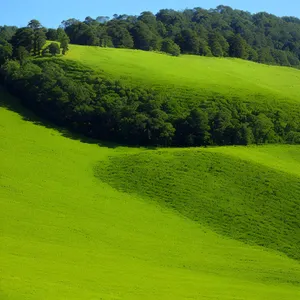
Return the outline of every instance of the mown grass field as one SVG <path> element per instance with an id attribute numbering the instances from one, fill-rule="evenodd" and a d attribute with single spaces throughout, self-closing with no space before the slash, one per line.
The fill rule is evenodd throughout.
<path id="1" fill-rule="evenodd" d="M 242 60 L 229 58 L 225 59 L 183 55 L 179 57 L 173 57 L 163 54 L 136 50 L 116 49 L 70 45 L 70 49 L 65 58 L 79 61 L 99 72 L 109 75 L 114 78 L 118 78 L 132 84 L 149 86 L 165 91 L 178 101 L 191 103 L 191 105 L 200 99 L 206 99 L 218 95 L 230 99 L 236 99 L 247 102 L 262 102 L 267 100 L 271 103 L 279 101 L 283 103 L 299 103 L 300 83 L 300 71 L 292 68 L 269 66 Z"/>
<path id="2" fill-rule="evenodd" d="M 292 205 L 297 204 L 298 186 L 300 171 L 299 146 L 234 147 L 230 148 L 151 150 L 102 145 L 86 142 L 45 125 L 19 106 L 6 92 L 0 89 L 0 229 L 0 300 L 63 299 L 180 299 L 270 299 L 291 300 L 300 298 L 300 261 L 291 258 L 291 253 L 297 253 L 299 223 L 291 211 Z M 212 217 L 213 212 L 219 210 L 221 203 L 225 212 L 242 222 L 236 228 L 238 233 L 247 222 L 242 218 L 246 213 L 251 221 L 255 221 L 258 228 L 267 229 L 260 238 L 267 243 L 272 236 L 278 239 L 278 245 L 287 245 L 292 252 L 287 256 L 284 250 L 257 246 L 257 240 L 247 233 L 247 243 L 239 242 L 239 237 L 223 229 L 224 220 Z M 260 196 L 247 203 L 242 203 L 252 184 L 253 196 L 264 185 L 256 177 L 269 181 L 268 193 L 278 192 L 278 203 L 271 197 Z M 284 221 L 276 218 L 281 212 L 290 213 L 288 223 L 280 228 Z M 186 202 L 186 210 L 181 204 L 184 199 L 183 194 L 194 197 L 198 203 Z M 206 212 L 192 216 L 202 204 L 201 191 Z M 250 222 L 246 233 L 253 229 L 254 223 Z M 268 204 L 258 202 L 266 199 L 273 201 Z M 167 189 L 165 183 L 176 185 Z M 242 165 L 247 172 L 241 172 Z M 272 204 L 272 211 L 266 209 Z M 138 185 L 132 184 L 137 179 Z M 268 215 L 263 221 L 263 214 Z M 209 182 L 213 187 L 210 191 Z"/>

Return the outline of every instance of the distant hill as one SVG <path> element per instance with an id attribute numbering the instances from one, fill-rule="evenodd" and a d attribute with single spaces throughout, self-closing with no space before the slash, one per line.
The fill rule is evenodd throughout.
<path id="1" fill-rule="evenodd" d="M 83 45 L 122 48 L 131 48 L 145 50 L 164 51 L 176 56 L 181 53 L 205 56 L 226 57 L 235 57 L 268 64 L 299 67 L 300 49 L 300 20 L 292 17 L 279 17 L 263 12 L 255 14 L 235 9 L 228 6 L 221 5 L 216 8 L 207 10 L 198 7 L 193 9 L 186 9 L 182 11 L 177 11 L 170 9 L 162 9 L 156 14 L 149 12 L 143 12 L 138 16 L 122 15 L 116 15 L 111 19 L 107 17 L 99 17 L 95 19 L 88 17 L 83 21 L 71 19 L 62 22 L 62 26 L 70 39 L 71 43 Z M 55 39 L 55 33 L 52 29 L 48 34 L 48 38 Z"/>

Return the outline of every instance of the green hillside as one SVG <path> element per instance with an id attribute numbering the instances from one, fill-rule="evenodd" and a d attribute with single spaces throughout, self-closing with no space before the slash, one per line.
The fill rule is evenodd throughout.
<path id="1" fill-rule="evenodd" d="M 228 58 L 224 59 L 187 55 L 183 55 L 179 57 L 173 57 L 163 54 L 136 50 L 118 49 L 70 45 L 70 49 L 65 58 L 79 61 L 96 70 L 131 83 L 135 85 L 143 84 L 149 86 L 165 90 L 180 101 L 190 101 L 200 99 L 206 99 L 208 95 L 221 95 L 225 97 L 236 98 L 243 101 L 267 101 L 282 100 L 292 102 L 299 102 L 299 98 L 300 86 L 299 82 L 300 76 L 300 71 L 292 68 L 270 66 L 237 59 Z"/>
<path id="2" fill-rule="evenodd" d="M 23 104 L 34 111 L 38 115 L 54 123 L 91 138 L 127 145 L 188 147 L 193 146 L 211 146 L 265 144 L 300 144 L 300 104 L 298 100 L 300 85 L 298 84 L 300 71 L 292 68 L 268 66 L 236 59 L 224 59 L 184 55 L 177 57 L 151 52 L 72 45 L 66 56 L 56 57 L 32 57 L 24 62 L 13 60 L 7 61 L 1 68 L 1 80 L 11 93 L 20 98 Z"/>
<path id="3" fill-rule="evenodd" d="M 167 150 L 142 153 L 111 158 L 110 163 L 106 165 L 101 162 L 97 172 L 102 180 L 123 191 L 134 193 L 155 201 L 167 207 L 172 208 L 188 218 L 212 228 L 216 231 L 242 241 L 271 248 L 285 253 L 293 258 L 300 259 L 299 249 L 300 245 L 300 231 L 299 227 L 300 201 L 299 173 L 296 177 L 267 164 L 263 165 L 254 162 L 249 163 L 248 159 L 241 159 L 238 151 L 233 148 L 224 148 L 218 149 L 210 148 L 198 150 Z M 262 147 L 262 152 L 268 156 L 269 148 L 275 152 L 286 154 L 288 160 L 294 152 L 297 158 L 293 165 L 299 165 L 300 160 L 299 147 L 272 147 Z M 251 147 L 250 156 L 255 158 L 257 149 Z M 285 158 L 278 159 L 285 163 Z M 272 160 L 269 156 L 267 161 Z"/>
<path id="4" fill-rule="evenodd" d="M 287 257 L 284 253 L 296 255 L 297 239 L 297 221 L 290 209 L 299 200 L 296 182 L 300 175 L 299 146 L 280 146 L 221 148 L 213 148 L 193 150 L 151 150 L 102 145 L 93 141 L 86 142 L 61 130 L 54 129 L 37 119 L 19 106 L 15 100 L 0 89 L 0 210 L 1 214 L 0 249 L 0 300 L 63 299 L 254 299 L 300 299 L 300 265 L 298 260 Z M 244 208 L 250 220 L 248 229 L 253 229 L 253 220 L 264 231 L 259 240 L 267 246 L 271 238 L 278 239 L 278 250 L 255 246 L 258 240 L 247 231 L 246 243 L 236 240 L 241 238 L 223 228 L 222 221 L 210 216 L 212 211 L 218 212 L 221 204 L 226 213 L 241 220 L 236 233 L 246 224 L 239 209 Z M 263 187 L 256 177 L 269 180 L 268 196 L 276 191 L 278 199 L 268 197 L 274 206 L 273 210 L 267 212 L 268 203 L 257 203 L 266 199 L 264 194 L 248 203 L 242 203 L 242 196 L 249 192 L 249 184 L 253 184 L 253 197 Z M 202 191 L 206 212 L 196 213 L 199 206 L 188 200 L 184 211 L 182 205 L 183 195 L 194 196 L 199 202 Z M 280 209 L 289 216 L 284 225 L 282 220 L 275 220 Z M 214 189 L 198 188 L 208 182 L 213 183 Z M 167 194 L 165 184 L 175 184 Z M 238 175 L 245 187 L 235 183 Z M 136 188 L 133 183 L 139 176 L 140 183 Z M 193 161 L 203 173 L 192 167 Z M 218 163 L 224 167 L 224 172 L 216 167 Z M 268 217 L 263 222 L 261 217 L 264 212 Z M 181 191 L 182 183 L 187 183 L 185 190 Z M 239 169 L 242 165 L 246 169 L 244 174 Z M 149 181 L 150 174 L 157 176 Z M 126 178 L 126 174 L 132 174 L 131 179 Z M 276 225 L 283 225 L 281 232 Z M 119 182 L 116 176 L 115 172 L 119 172 Z M 210 161 L 213 169 L 208 170 Z M 286 246 L 290 253 L 281 248 Z M 286 240 L 282 235 L 285 231 Z M 267 228 L 273 233 L 273 238 Z"/>

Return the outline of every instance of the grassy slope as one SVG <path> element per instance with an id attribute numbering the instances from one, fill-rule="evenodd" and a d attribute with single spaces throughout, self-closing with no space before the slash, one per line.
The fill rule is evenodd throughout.
<path id="1" fill-rule="evenodd" d="M 229 236 L 235 239 L 281 251 L 293 258 L 300 260 L 300 223 L 299 219 L 300 209 L 300 197 L 299 174 L 295 176 L 273 168 L 269 163 L 273 161 L 269 152 L 275 152 L 273 146 L 259 148 L 266 158 L 264 164 L 257 164 L 255 148 L 230 148 L 219 148 L 179 150 L 166 150 L 115 157 L 111 158 L 108 164 L 101 163 L 98 168 L 100 179 L 125 192 L 135 193 L 168 207 L 173 208 L 188 218 L 211 227 L 218 232 Z M 285 156 L 289 161 L 292 153 L 296 154 L 293 165 L 297 172 L 300 162 L 299 147 L 280 146 L 278 150 L 284 155 L 276 161 L 279 165 L 284 166 L 286 161 Z M 252 162 L 245 158 L 248 154 L 252 158 Z"/>
<path id="2" fill-rule="evenodd" d="M 247 245 L 219 235 L 209 229 L 145 199 L 118 191 L 94 177 L 94 168 L 99 161 L 108 162 L 108 157 L 119 157 L 139 153 L 153 155 L 151 151 L 123 148 L 109 148 L 93 144 L 87 144 L 64 137 L 59 132 L 25 120 L 17 113 L 0 107 L 0 210 L 1 214 L 0 249 L 0 300 L 43 299 L 228 299 L 300 299 L 300 263 L 276 252 Z M 0 89 L 0 101 L 14 103 L 13 99 Z M 247 148 L 244 154 L 246 158 L 257 152 L 264 148 Z M 294 159 L 287 155 L 288 170 Z M 285 168 L 285 157 L 280 163 L 279 168 Z M 261 151 L 266 156 L 271 147 Z M 243 148 L 236 148 L 237 153 L 243 153 Z M 298 160 L 293 169 L 300 169 Z"/>
<path id="3" fill-rule="evenodd" d="M 182 55 L 181 57 L 173 57 L 162 54 L 133 50 L 109 49 L 105 48 L 70 45 L 70 50 L 67 54 L 66 58 L 80 61 L 96 70 L 101 71 L 114 77 L 121 78 L 133 83 L 143 84 L 166 90 L 180 101 L 191 101 L 192 98 L 205 98 L 209 95 L 220 94 L 227 97 L 237 97 L 245 101 L 260 101 L 261 99 L 278 100 L 282 100 L 290 102 L 299 102 L 299 98 L 300 86 L 299 82 L 300 76 L 300 71 L 292 68 L 268 66 L 246 61 L 235 59 L 224 59 Z"/>

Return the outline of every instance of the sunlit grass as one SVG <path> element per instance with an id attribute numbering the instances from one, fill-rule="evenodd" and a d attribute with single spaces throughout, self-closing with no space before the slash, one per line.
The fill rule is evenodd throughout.
<path id="1" fill-rule="evenodd" d="M 226 148 L 203 150 L 169 150 L 163 151 L 116 147 L 111 148 L 82 142 L 75 138 L 66 138 L 57 129 L 47 128 L 38 122 L 26 121 L 25 117 L 32 119 L 28 112 L 14 105 L 14 100 L 1 89 L 0 95 L 0 156 L 0 299 L 8 300 L 59 299 L 225 299 L 300 299 L 300 263 L 279 252 L 256 246 L 251 246 L 214 232 L 212 224 L 193 221 L 177 209 L 162 206 L 157 197 L 161 194 L 164 201 L 166 188 L 154 177 L 148 192 L 153 193 L 155 187 L 157 194 L 152 200 L 139 191 L 122 192 L 117 185 L 113 171 L 120 172 L 132 159 L 132 170 L 125 170 L 132 175 L 139 168 L 156 165 L 156 170 L 148 171 L 161 176 L 169 172 L 170 180 L 179 183 L 178 173 L 182 163 L 202 164 L 198 157 L 219 159 L 221 166 L 229 164 L 228 152 L 247 160 L 248 170 L 260 170 L 267 168 L 270 175 L 275 174 L 269 168 L 282 172 L 275 180 L 293 178 L 289 188 L 294 189 L 300 167 L 297 155 L 298 147 L 283 148 Z M 214 172 L 215 184 L 237 179 L 236 174 L 226 173 L 229 178 L 224 178 L 221 168 L 220 177 Z M 95 167 L 110 165 L 113 160 L 117 164 L 95 176 Z M 144 184 L 147 174 L 140 173 L 140 187 Z M 274 166 L 272 156 L 280 156 L 279 165 Z M 121 171 L 119 184 L 128 186 Z M 186 180 L 189 172 L 199 172 L 193 168 L 181 177 Z M 173 187 L 174 203 L 179 187 Z M 239 165 L 234 158 L 229 169 Z M 293 164 L 298 171 L 287 172 Z M 261 157 L 254 163 L 256 154 L 262 152 Z M 158 166 L 152 159 L 156 159 L 163 164 Z M 224 190 L 223 195 L 229 197 L 229 191 Z M 196 178 L 191 178 L 191 183 L 195 184 Z M 287 195 L 282 201 L 290 201 Z M 194 187 L 187 183 L 186 189 Z M 269 164 L 263 156 L 269 159 Z"/>
<path id="2" fill-rule="evenodd" d="M 237 59 L 225 58 L 215 58 L 187 55 L 183 55 L 179 57 L 173 57 L 163 54 L 135 50 L 106 48 L 70 45 L 70 49 L 65 58 L 79 61 L 99 72 L 103 72 L 107 75 L 124 80 L 131 84 L 138 85 L 142 84 L 164 90 L 179 101 L 187 102 L 194 102 L 200 99 L 207 99 L 208 96 L 222 95 L 223 97 L 252 102 L 271 101 L 299 102 L 300 84 L 300 71 L 293 68 L 270 66 Z"/>

